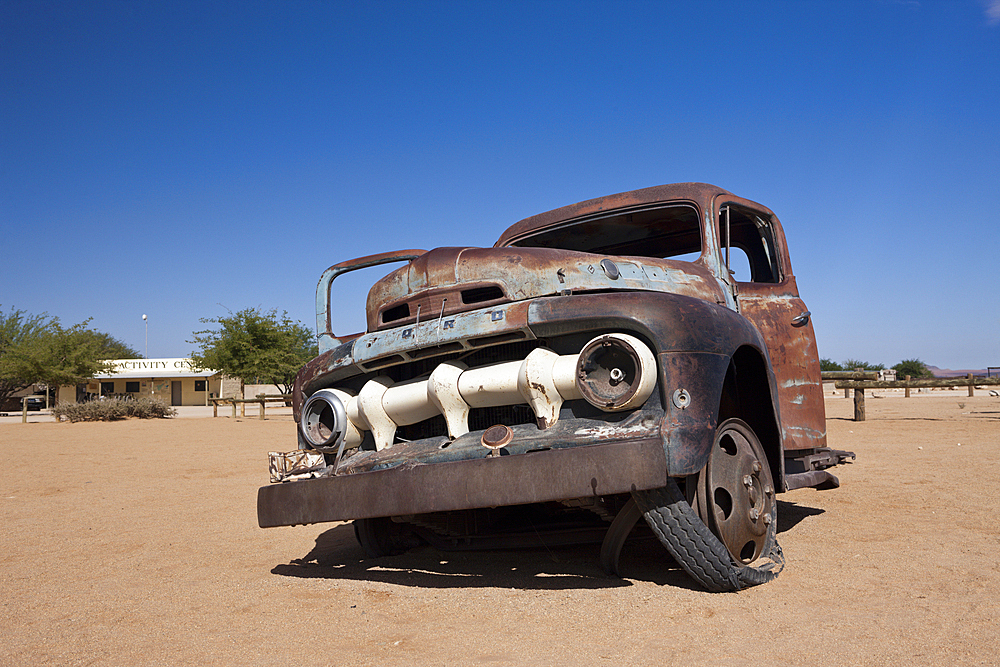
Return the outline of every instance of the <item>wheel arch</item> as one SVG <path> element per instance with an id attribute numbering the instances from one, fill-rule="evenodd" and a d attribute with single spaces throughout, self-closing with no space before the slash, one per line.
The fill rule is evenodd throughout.
<path id="1" fill-rule="evenodd" d="M 759 440 L 767 456 L 773 479 L 780 489 L 784 489 L 784 457 L 779 425 L 778 408 L 774 388 L 773 376 L 766 357 L 760 350 L 750 345 L 742 345 L 732 354 L 720 397 L 717 425 L 732 417 L 740 418 L 751 427 Z"/>

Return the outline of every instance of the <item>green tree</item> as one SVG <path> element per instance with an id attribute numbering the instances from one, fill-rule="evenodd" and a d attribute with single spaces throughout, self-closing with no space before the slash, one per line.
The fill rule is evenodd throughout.
<path id="1" fill-rule="evenodd" d="M 821 358 L 820 361 L 820 367 L 822 372 L 829 371 L 841 371 L 845 369 L 839 364 L 827 358 Z"/>
<path id="2" fill-rule="evenodd" d="M 191 353 L 192 362 L 197 368 L 218 370 L 241 381 L 241 392 L 244 385 L 258 383 L 273 384 L 290 394 L 295 375 L 304 364 L 318 354 L 317 342 L 311 331 L 299 322 L 291 320 L 285 311 L 279 317 L 275 309 L 263 312 L 256 308 L 248 308 L 226 317 L 200 319 L 202 323 L 218 325 L 218 327 L 192 333 L 193 340 L 187 342 L 200 346 L 200 351 Z"/>
<path id="3" fill-rule="evenodd" d="M 12 309 L 6 314 L 0 311 L 0 404 L 4 403 L 12 394 L 28 387 L 36 381 L 25 368 L 21 360 L 27 348 L 36 345 L 38 340 L 48 332 L 55 319 L 44 313 L 40 315 L 31 315 L 23 311 Z"/>
<path id="4" fill-rule="evenodd" d="M 47 334 L 42 337 L 28 358 L 33 366 L 36 381 L 52 386 L 73 385 L 84 382 L 98 373 L 109 372 L 113 369 L 105 356 L 106 350 L 102 334 L 88 328 L 89 319 L 66 329 L 56 320 Z"/>
<path id="5" fill-rule="evenodd" d="M 36 383 L 43 383 L 50 386 L 73 385 L 86 381 L 96 373 L 110 371 L 110 365 L 106 361 L 108 351 L 121 351 L 122 344 L 111 336 L 88 328 L 89 319 L 67 328 L 62 326 L 58 318 L 47 315 L 31 315 L 13 308 L 7 316 L 0 313 L 0 399 L 6 399 L 13 393 Z"/>
<path id="6" fill-rule="evenodd" d="M 88 329 L 85 335 L 93 338 L 94 343 L 99 350 L 100 358 L 105 360 L 122 359 L 138 359 L 143 357 L 139 352 L 122 341 L 106 333 Z"/>
<path id="7" fill-rule="evenodd" d="M 930 371 L 925 363 L 919 359 L 916 358 L 912 359 L 905 359 L 893 366 L 893 369 L 897 371 L 897 379 L 903 380 L 908 375 L 914 378 L 933 377 L 933 373 Z"/>
<path id="8" fill-rule="evenodd" d="M 885 365 L 880 363 L 871 363 L 854 359 L 848 359 L 842 363 L 844 370 L 854 370 L 858 368 L 869 371 L 885 370 Z"/>

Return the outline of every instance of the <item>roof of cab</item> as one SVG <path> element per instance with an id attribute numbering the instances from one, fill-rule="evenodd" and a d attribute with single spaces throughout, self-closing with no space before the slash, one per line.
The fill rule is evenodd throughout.
<path id="1" fill-rule="evenodd" d="M 574 219 L 606 211 L 677 200 L 689 200 L 701 203 L 710 201 L 714 197 L 720 194 L 732 194 L 727 191 L 714 185 L 702 183 L 678 183 L 657 186 L 605 196 L 580 202 L 526 218 L 516 223 L 503 232 L 494 247 L 502 247 L 519 238 Z"/>

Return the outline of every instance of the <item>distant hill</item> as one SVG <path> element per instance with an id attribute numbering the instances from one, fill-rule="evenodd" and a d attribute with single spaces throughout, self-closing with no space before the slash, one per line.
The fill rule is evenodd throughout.
<path id="1" fill-rule="evenodd" d="M 927 367 L 936 378 L 945 378 L 964 377 L 971 373 L 975 376 L 986 376 L 987 372 L 986 369 L 971 369 L 963 370 L 941 369 L 935 366 L 928 365 Z"/>

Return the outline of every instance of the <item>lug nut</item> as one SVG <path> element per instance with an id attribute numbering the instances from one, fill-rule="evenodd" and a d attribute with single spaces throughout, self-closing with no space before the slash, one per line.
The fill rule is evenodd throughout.
<path id="1" fill-rule="evenodd" d="M 750 509 L 749 516 L 751 520 L 756 522 L 760 516 L 760 512 L 756 507 Z"/>
<path id="2" fill-rule="evenodd" d="M 773 494 L 773 488 L 769 485 L 764 486 L 764 491 L 765 495 L 770 496 Z"/>
<path id="3" fill-rule="evenodd" d="M 770 513 L 765 513 L 763 516 L 763 522 L 766 526 L 771 524 L 772 520 L 772 517 Z"/>
<path id="4" fill-rule="evenodd" d="M 749 488 L 753 486 L 753 481 L 751 475 L 745 475 L 743 479 L 743 485 Z"/>
<path id="5" fill-rule="evenodd" d="M 752 465 L 752 469 L 755 474 L 760 472 L 762 468 L 760 462 L 755 460 Z"/>

